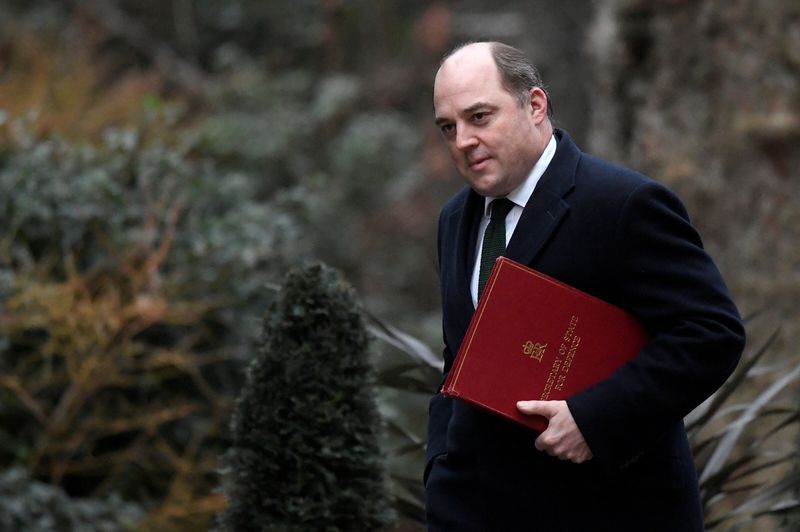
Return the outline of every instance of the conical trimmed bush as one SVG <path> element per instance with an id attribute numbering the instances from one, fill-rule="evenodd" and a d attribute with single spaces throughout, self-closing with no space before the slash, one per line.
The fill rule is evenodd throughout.
<path id="1" fill-rule="evenodd" d="M 248 369 L 245 386 L 238 400 L 232 421 L 233 445 L 224 458 L 223 480 L 228 505 L 220 523 L 225 530 L 312 531 L 372 531 L 386 527 L 392 518 L 379 443 L 381 421 L 374 401 L 376 396 L 368 349 L 368 336 L 353 291 L 334 270 L 318 264 L 291 272 L 265 320 L 262 345 Z"/>

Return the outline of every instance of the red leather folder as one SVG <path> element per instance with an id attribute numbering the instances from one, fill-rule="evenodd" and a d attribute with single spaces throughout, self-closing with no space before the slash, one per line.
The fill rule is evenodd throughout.
<path id="1" fill-rule="evenodd" d="M 442 393 L 474 404 L 541 432 L 546 429 L 547 421 L 544 417 L 524 415 L 517 410 L 516 402 L 520 400 L 563 400 L 607 377 L 638 352 L 648 339 L 647 333 L 634 317 L 622 309 L 504 257 L 500 257 L 494 267 L 456 358 L 442 389 Z"/>

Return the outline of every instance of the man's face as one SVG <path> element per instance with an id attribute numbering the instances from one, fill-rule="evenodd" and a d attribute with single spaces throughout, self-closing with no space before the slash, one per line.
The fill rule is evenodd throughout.
<path id="1" fill-rule="evenodd" d="M 434 105 L 436 120 L 457 170 L 471 187 L 482 196 L 497 197 L 505 196 L 522 183 L 540 156 L 549 139 L 549 129 L 541 126 L 546 117 L 546 98 L 540 90 L 534 89 L 531 100 L 523 106 L 504 88 L 488 46 L 477 44 L 465 47 L 446 60 L 437 74 L 434 87 Z"/>

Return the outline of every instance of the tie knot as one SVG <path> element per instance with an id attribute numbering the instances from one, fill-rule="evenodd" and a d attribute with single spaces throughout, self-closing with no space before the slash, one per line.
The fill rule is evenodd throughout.
<path id="1" fill-rule="evenodd" d="M 506 216 L 515 205 L 512 201 L 506 198 L 501 198 L 493 200 L 490 204 L 491 210 L 491 220 L 505 220 Z"/>

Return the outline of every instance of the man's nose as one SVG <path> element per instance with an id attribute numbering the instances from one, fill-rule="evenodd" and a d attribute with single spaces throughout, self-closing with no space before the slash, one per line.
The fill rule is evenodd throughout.
<path id="1" fill-rule="evenodd" d="M 462 151 L 465 151 L 475 147 L 479 142 L 470 127 L 459 127 L 457 129 L 455 143 L 456 148 Z"/>

